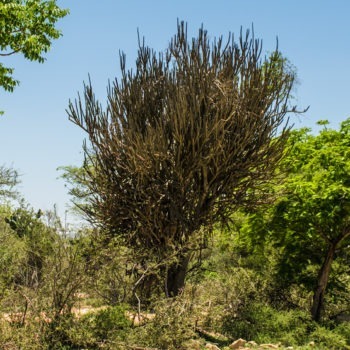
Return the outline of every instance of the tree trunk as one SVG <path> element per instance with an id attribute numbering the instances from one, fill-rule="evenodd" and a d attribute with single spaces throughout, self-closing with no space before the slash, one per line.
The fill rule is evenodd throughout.
<path id="1" fill-rule="evenodd" d="M 190 259 L 189 254 L 182 254 L 178 259 L 178 261 L 169 266 L 165 278 L 166 278 L 165 285 L 165 292 L 167 297 L 175 297 L 180 294 L 183 289 L 185 285 L 185 279 L 187 272 L 189 261 Z"/>
<path id="2" fill-rule="evenodd" d="M 311 311 L 312 318 L 316 321 L 320 321 L 322 309 L 323 309 L 325 291 L 328 283 L 331 267 L 333 261 L 336 248 L 336 243 L 331 243 L 328 249 L 327 255 L 319 272 L 318 277 L 317 286 L 314 293 L 312 306 Z"/>

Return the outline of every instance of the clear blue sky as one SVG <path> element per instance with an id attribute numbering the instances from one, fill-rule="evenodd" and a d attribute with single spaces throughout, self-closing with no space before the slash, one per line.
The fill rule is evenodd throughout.
<path id="1" fill-rule="evenodd" d="M 18 55 L 2 59 L 3 64 L 15 67 L 15 76 L 22 84 L 11 94 L 0 91 L 0 109 L 6 112 L 0 119 L 0 164 L 13 167 L 19 170 L 22 182 L 19 189 L 26 199 L 34 208 L 51 209 L 56 202 L 60 213 L 64 212 L 69 201 L 63 181 L 58 179 L 59 173 L 56 168 L 63 165 L 79 165 L 82 159 L 81 147 L 84 136 L 68 119 L 65 111 L 69 100 L 75 98 L 90 74 L 96 93 L 102 101 L 105 97 L 108 80 L 119 75 L 119 49 L 126 53 L 129 66 L 133 65 L 137 49 L 137 28 L 146 39 L 146 43 L 157 50 L 163 50 L 176 30 L 177 19 L 188 21 L 190 35 L 195 34 L 202 23 L 211 37 L 225 35 L 230 31 L 238 34 L 241 26 L 248 29 L 254 24 L 255 36 L 263 39 L 265 51 L 273 51 L 278 36 L 280 49 L 297 68 L 299 83 L 295 92 L 296 102 L 302 108 L 310 105 L 309 111 L 298 119 L 294 120 L 296 127 L 311 126 L 319 119 L 329 119 L 334 127 L 350 115 L 350 20 L 350 0 L 216 0 L 179 0 L 175 1 L 157 0 L 100 0 L 60 0 L 57 4 L 70 10 L 70 15 L 58 22 L 58 27 L 63 31 L 63 37 L 54 42 L 45 64 L 27 62 Z"/>

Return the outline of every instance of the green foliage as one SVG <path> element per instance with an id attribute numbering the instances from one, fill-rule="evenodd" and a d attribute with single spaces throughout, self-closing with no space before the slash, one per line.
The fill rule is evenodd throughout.
<path id="1" fill-rule="evenodd" d="M 349 329 L 347 329 L 348 333 L 344 332 L 340 328 L 338 331 L 332 330 L 322 326 L 317 326 L 314 331 L 310 335 L 310 339 L 312 339 L 316 344 L 321 346 L 327 349 L 334 350 L 350 350 L 350 342 L 348 337 L 349 333 Z"/>
<path id="2" fill-rule="evenodd" d="M 96 342 L 105 342 L 108 340 L 124 340 L 128 331 L 131 326 L 131 322 L 126 316 L 126 307 L 122 305 L 117 306 L 109 307 L 100 311 L 85 316 L 81 321 L 82 326 L 87 326 Z"/>
<path id="3" fill-rule="evenodd" d="M 122 303 L 129 302 L 134 298 L 133 293 L 134 286 L 138 278 L 136 272 L 136 268 L 132 261 L 131 251 L 117 243 L 117 240 L 113 240 L 107 244 L 103 244 L 97 239 L 95 234 L 91 234 L 90 237 L 86 237 L 85 241 L 81 246 L 81 254 L 86 263 L 86 273 L 89 277 L 88 284 L 89 294 L 103 300 L 103 303 L 110 305 L 117 305 Z"/>
<path id="4" fill-rule="evenodd" d="M 60 38 L 61 33 L 55 27 L 57 20 L 67 15 L 69 10 L 59 8 L 56 4 L 56 0 L 6 0 L 0 2 L 0 57 L 6 57 L 20 52 L 26 59 L 42 63 L 45 59 L 42 53 L 46 53 L 50 48 L 52 40 Z M 0 62 L 0 86 L 11 93 L 19 82 L 12 77 L 14 69 L 6 66 Z"/>
<path id="5" fill-rule="evenodd" d="M 16 196 L 16 191 L 15 193 L 14 188 L 18 183 L 18 175 L 17 171 L 13 170 L 14 169 L 3 167 L 5 166 L 0 166 L 0 199 L 4 199 L 15 198 Z M 0 71 L 0 75 L 1 77 L 1 73 Z"/>
<path id="6" fill-rule="evenodd" d="M 293 147 L 285 159 L 284 166 L 289 172 L 288 180 L 284 184 L 287 194 L 278 204 L 275 214 L 281 217 L 280 227 L 286 224 L 288 228 L 298 234 L 314 238 L 318 237 L 324 240 L 336 239 L 348 225 L 350 210 L 350 134 L 349 119 L 341 125 L 340 130 L 324 129 L 316 136 L 312 135 L 305 128 L 292 134 L 291 143 Z"/>
<path id="7" fill-rule="evenodd" d="M 5 297 L 5 295 L 10 293 L 13 287 L 14 277 L 20 274 L 26 261 L 27 256 L 26 245 L 24 241 L 19 239 L 17 235 L 15 235 L 5 220 L 11 214 L 12 210 L 10 207 L 0 206 L 0 299 Z"/>
<path id="8" fill-rule="evenodd" d="M 296 293 L 298 302 L 302 303 L 303 296 L 298 287 L 295 291 L 290 287 L 288 292 L 279 289 L 277 280 L 276 267 L 278 256 L 272 247 L 253 246 L 247 238 L 251 237 L 243 235 L 242 231 L 248 219 L 243 214 L 233 215 L 235 224 L 231 230 L 218 231 L 212 251 L 212 256 L 202 265 L 206 271 L 202 279 L 196 287 L 197 293 L 195 300 L 198 309 L 199 325 L 205 329 L 220 333 L 231 339 L 243 338 L 249 340 L 253 340 L 259 343 L 282 343 L 289 346 L 302 345 L 308 341 L 309 328 L 312 323 L 308 311 L 300 308 L 290 308 L 291 303 L 286 303 L 285 299 L 291 299 L 292 294 Z M 285 308 L 277 308 L 281 305 Z M 306 298 L 308 304 L 308 294 Z"/>
<path id="9" fill-rule="evenodd" d="M 234 214 L 235 224 L 231 230 L 216 230 L 212 248 L 204 253 L 203 272 L 192 275 L 182 295 L 171 299 L 153 298 L 148 305 L 153 315 L 147 315 L 141 325 L 131 323 L 129 316 L 136 306 L 120 304 L 122 289 L 133 287 L 135 280 L 129 276 L 128 251 L 117 250 L 118 242 L 101 250 L 93 231 L 88 232 L 90 236 L 80 236 L 73 239 L 59 234 L 61 227 L 55 215 L 51 214 L 47 223 L 36 217 L 36 212 L 23 208 L 15 210 L 3 207 L 0 216 L 10 218 L 15 212 L 17 216 L 16 223 L 28 223 L 28 231 L 20 230 L 21 234 L 13 231 L 8 223 L 0 220 L 0 248 L 3 253 L 4 271 L 9 267 L 8 280 L 0 275 L 4 291 L 1 297 L 0 312 L 8 318 L 13 311 L 12 323 L 0 318 L 0 348 L 47 350 L 52 349 L 128 349 L 132 348 L 185 349 L 201 349 L 209 339 L 203 333 L 195 332 L 196 328 L 209 332 L 211 339 L 223 346 L 240 337 L 260 343 L 280 343 L 284 346 L 292 346 L 296 349 L 311 349 L 307 344 L 314 340 L 316 349 L 347 349 L 350 330 L 348 323 L 338 324 L 334 321 L 319 325 L 312 321 L 307 311 L 296 306 L 304 297 L 299 286 L 294 284 L 289 292 L 298 302 L 293 306 L 278 308 L 271 302 L 270 293 L 275 287 L 276 259 L 280 258 L 273 247 L 254 247 L 243 233 L 248 221 L 242 213 Z M 27 269 L 28 247 L 32 245 L 30 238 L 48 249 L 42 249 L 40 255 L 42 259 L 41 276 L 37 285 L 18 283 L 14 286 L 14 276 Z M 95 297 L 90 312 L 82 316 L 75 312 L 91 303 L 91 297 Z M 142 299 L 140 305 L 141 316 L 147 313 Z M 110 285 L 114 279 L 123 286 Z M 339 306 L 339 300 L 335 299 L 332 305 Z M 132 293 L 124 301 L 132 301 Z M 84 292 L 81 300 L 77 292 Z M 113 300 L 113 289 L 118 297 Z M 109 307 L 106 302 L 115 305 Z"/>
<path id="10" fill-rule="evenodd" d="M 54 320 L 59 318 L 63 314 L 70 314 L 73 307 L 77 301 L 76 293 L 81 290 L 82 286 L 86 280 L 85 275 L 85 265 L 80 253 L 80 248 L 79 244 L 74 244 L 69 240 L 64 237 L 57 235 L 51 244 L 52 250 L 51 254 L 46 256 L 43 265 L 43 279 L 38 292 L 38 296 L 42 307 L 47 315 Z"/>
<path id="11" fill-rule="evenodd" d="M 223 324 L 223 329 L 225 333 L 231 335 L 233 339 L 240 338 L 256 341 L 258 343 L 266 343 L 270 342 L 275 343 L 281 342 L 285 346 L 303 345 L 307 342 L 309 330 L 312 325 L 310 317 L 306 312 L 298 311 L 279 311 L 266 304 L 255 302 L 251 302 L 244 307 L 236 318 L 225 318 Z"/>
<path id="12" fill-rule="evenodd" d="M 336 326 L 333 331 L 343 337 L 346 341 L 346 343 L 349 347 L 350 349 L 350 322 L 345 322 Z"/>
<path id="13" fill-rule="evenodd" d="M 87 185 L 88 177 L 85 168 L 88 167 L 86 160 L 83 167 L 71 166 L 63 166 L 58 168 L 57 170 L 62 171 L 62 176 L 61 174 L 62 179 L 66 182 L 66 186 L 69 187 L 69 194 L 74 198 L 74 202 L 75 206 L 73 208 L 78 214 L 82 215 L 84 211 L 88 206 L 87 201 L 89 194 L 91 194 L 88 190 Z M 90 167 L 90 171 L 94 170 Z"/>
<path id="14" fill-rule="evenodd" d="M 206 255 L 203 265 L 204 272 L 201 277 L 196 276 L 195 314 L 198 319 L 198 326 L 210 331 L 221 333 L 232 339 L 236 339 L 240 337 L 260 343 L 281 343 L 285 346 L 292 346 L 296 349 L 311 349 L 312 345 L 303 345 L 315 340 L 315 348 L 320 349 L 336 348 L 344 343 L 344 339 L 349 339 L 347 324 L 337 325 L 333 323 L 322 324 L 325 331 L 325 338 L 313 337 L 313 333 L 317 328 L 317 323 L 311 320 L 309 312 L 311 294 L 313 285 L 306 288 L 300 281 L 296 271 L 292 280 L 286 282 L 280 268 L 280 264 L 284 257 L 283 248 L 274 241 L 274 233 L 267 230 L 270 212 L 265 215 L 235 213 L 232 217 L 233 223 L 229 229 L 221 230 L 216 230 L 210 256 Z M 328 294 L 329 316 L 347 309 L 349 297 L 348 264 L 344 266 L 345 249 L 343 258 L 338 257 L 334 264 L 334 274 L 331 279 L 330 284 L 331 289 Z M 308 265 L 299 271 L 299 274 L 309 275 L 316 279 L 318 267 L 314 261 L 310 261 Z M 296 260 L 295 265 L 301 267 Z M 340 289 L 340 284 L 346 288 Z"/>
<path id="15" fill-rule="evenodd" d="M 349 260 L 348 246 L 350 235 L 350 121 L 345 120 L 338 131 L 326 127 L 328 121 L 320 121 L 319 124 L 325 126 L 318 135 L 311 134 L 310 129 L 292 131 L 285 157 L 281 164 L 279 173 L 286 173 L 284 181 L 278 186 L 273 186 L 272 190 L 276 195 L 276 201 L 271 205 L 266 206 L 248 216 L 247 220 L 239 230 L 243 240 L 249 248 L 250 252 L 263 256 L 271 252 L 271 248 L 275 252 L 277 288 L 281 288 L 287 291 L 294 284 L 304 287 L 307 291 L 314 291 L 313 305 L 311 310 L 315 319 L 319 319 L 323 309 L 325 292 L 327 285 L 330 292 L 328 299 L 338 296 L 338 305 L 340 294 L 349 295 L 349 284 L 344 276 L 349 273 Z M 332 266 L 336 267 L 331 271 Z"/>
<path id="16" fill-rule="evenodd" d="M 69 329 L 72 323 L 71 310 L 77 300 L 76 294 L 83 284 L 84 278 L 84 264 L 79 254 L 80 248 L 78 244 L 72 244 L 71 240 L 62 235 L 61 226 L 57 225 L 58 220 L 54 213 L 40 217 L 43 213 L 36 213 L 30 208 L 23 206 L 16 209 L 1 207 L 0 214 L 0 260 L 1 264 L 0 273 L 0 335 L 0 348 L 6 347 L 7 342 L 15 344 L 13 348 L 38 349 L 47 349 L 47 343 L 50 349 L 58 349 L 58 343 L 66 344 L 68 338 L 64 330 Z M 36 342 L 31 342 L 32 337 L 36 338 Z M 43 219 L 48 217 L 48 224 Z"/>
<path id="17" fill-rule="evenodd" d="M 126 308 L 122 305 L 110 307 L 104 309 L 92 311 L 80 318 L 75 317 L 72 315 L 66 315 L 57 319 L 55 323 L 47 325 L 43 342 L 48 345 L 49 349 L 98 349 L 102 348 L 107 349 L 121 349 L 128 332 L 131 326 L 131 321 L 125 316 Z"/>
<path id="18" fill-rule="evenodd" d="M 184 349 L 188 340 L 195 338 L 193 315 L 191 305 L 192 304 L 186 297 L 180 296 L 176 298 L 161 300 L 155 303 L 154 308 L 155 318 L 144 325 L 144 326 L 136 328 L 129 336 L 127 340 L 128 344 L 136 344 L 140 346 L 163 349 L 174 350 Z"/>
<path id="19" fill-rule="evenodd" d="M 23 266 L 13 278 L 15 285 L 28 287 L 38 285 L 41 279 L 43 266 L 45 258 L 51 256 L 52 250 L 52 241 L 53 243 L 55 233 L 44 224 L 40 218 L 42 214 L 41 211 L 35 212 L 24 205 L 12 211 L 12 213 L 4 219 L 7 225 L 18 238 L 18 242 L 22 242 L 25 250 L 25 260 L 22 262 Z"/>
<path id="20" fill-rule="evenodd" d="M 12 212 L 10 216 L 5 218 L 5 221 L 9 226 L 16 234 L 20 238 L 28 237 L 29 239 L 34 240 L 33 237 L 37 232 L 44 228 L 44 225 L 40 219 L 42 213 L 40 210 L 36 213 L 32 210 L 25 207 L 20 207 Z"/>

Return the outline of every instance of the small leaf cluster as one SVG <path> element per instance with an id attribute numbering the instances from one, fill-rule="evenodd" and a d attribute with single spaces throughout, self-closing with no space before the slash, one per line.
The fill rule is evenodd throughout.
<path id="1" fill-rule="evenodd" d="M 61 36 L 61 32 L 55 27 L 57 20 L 67 15 L 69 10 L 59 8 L 56 4 L 56 0 L 42 1 L 44 0 L 6 0 L 0 2 L 0 57 L 10 56 L 17 53 L 22 53 L 26 59 L 43 63 L 45 60 L 43 53 L 47 53 L 50 48 L 52 40 L 57 39 Z M 0 85 L 7 91 L 12 92 L 18 83 L 18 81 L 12 78 L 13 68 L 9 68 L 0 63 Z"/>

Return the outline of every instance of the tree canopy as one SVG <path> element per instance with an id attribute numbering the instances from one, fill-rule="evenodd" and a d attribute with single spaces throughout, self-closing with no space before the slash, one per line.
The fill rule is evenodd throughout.
<path id="1" fill-rule="evenodd" d="M 45 59 L 43 54 L 47 52 L 50 48 L 52 40 L 59 38 L 61 33 L 55 26 L 57 20 L 67 15 L 69 10 L 59 8 L 56 4 L 56 0 L 5 0 L 0 2 L 0 57 L 5 58 L 17 53 L 21 53 L 26 59 L 42 63 Z M 14 69 L 0 62 L 0 86 L 6 90 L 11 92 L 19 82 L 13 76 Z"/>
<path id="2" fill-rule="evenodd" d="M 315 136 L 304 130 L 294 135 L 297 141 L 292 153 L 286 160 L 292 175 L 287 181 L 286 188 L 289 194 L 286 198 L 279 203 L 278 211 L 285 227 L 289 230 L 302 233 L 319 242 L 318 246 L 324 253 L 323 261 L 321 266 L 315 291 L 312 312 L 314 319 L 319 320 L 323 306 L 324 296 L 328 281 L 332 263 L 337 253 L 349 241 L 350 233 L 350 122 L 349 119 L 342 123 L 339 131 L 325 128 L 319 135 Z"/>
<path id="3" fill-rule="evenodd" d="M 278 200 L 267 210 L 263 214 L 259 213 L 251 218 L 247 232 L 253 236 L 256 244 L 261 234 L 269 245 L 273 244 L 281 249 L 280 271 L 281 277 L 291 283 L 308 284 L 312 282 L 314 292 L 312 310 L 312 316 L 316 321 L 320 320 L 324 306 L 325 294 L 331 272 L 332 263 L 336 258 L 340 259 L 349 245 L 350 229 L 350 120 L 348 119 L 341 124 L 340 130 L 334 130 L 327 127 L 328 121 L 320 121 L 319 125 L 324 125 L 324 129 L 316 135 L 306 128 L 292 132 L 289 143 L 290 147 L 282 164 L 282 168 L 288 175 L 283 183 L 279 188 L 275 189 L 279 195 Z M 311 281 L 308 266 L 313 264 L 318 265 L 318 276 L 312 275 Z"/>

